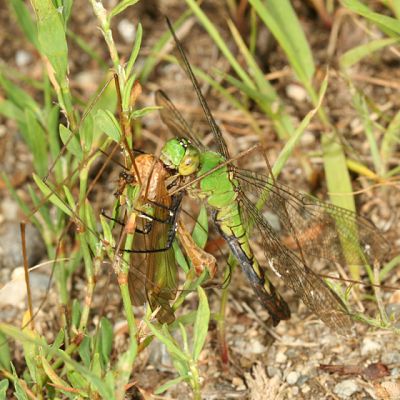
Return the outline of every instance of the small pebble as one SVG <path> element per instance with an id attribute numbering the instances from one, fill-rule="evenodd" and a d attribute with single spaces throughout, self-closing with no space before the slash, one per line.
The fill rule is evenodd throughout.
<path id="1" fill-rule="evenodd" d="M 135 26 L 132 22 L 127 19 L 122 19 L 119 23 L 117 29 L 118 27 L 118 31 L 121 35 L 126 43 L 133 43 L 136 34 L 136 30 Z"/>
<path id="2" fill-rule="evenodd" d="M 20 227 L 18 223 L 7 221 L 0 225 L 0 268 L 13 270 L 15 267 L 24 265 L 23 264 Z M 28 257 L 28 262 L 29 266 L 32 266 L 42 259 L 45 253 L 45 247 L 42 239 L 36 228 L 29 223 L 26 227 L 26 249 Z"/>
<path id="3" fill-rule="evenodd" d="M 299 393 L 299 388 L 296 386 L 295 386 L 291 388 L 291 391 L 293 396 L 297 396 Z"/>
<path id="4" fill-rule="evenodd" d="M 251 343 L 251 347 L 250 349 L 251 353 L 256 354 L 261 354 L 265 352 L 266 348 L 265 346 L 261 344 L 258 340 L 252 340 Z"/>
<path id="5" fill-rule="evenodd" d="M 286 363 L 287 359 L 287 357 L 284 353 L 280 352 L 279 351 L 276 355 L 276 362 L 279 363 Z"/>
<path id="6" fill-rule="evenodd" d="M 298 380 L 300 376 L 300 374 L 299 373 L 295 371 L 291 371 L 287 376 L 286 379 L 287 383 L 291 385 L 295 385 Z"/>
<path id="7" fill-rule="evenodd" d="M 357 383 L 353 380 L 349 379 L 343 381 L 339 383 L 334 387 L 333 392 L 338 396 L 343 399 L 345 399 L 349 398 L 355 393 L 359 390 Z"/>
<path id="8" fill-rule="evenodd" d="M 370 354 L 376 353 L 380 351 L 382 346 L 381 345 L 381 344 L 375 341 L 368 338 L 365 338 L 361 346 L 361 354 L 362 356 L 366 356 Z"/>
<path id="9" fill-rule="evenodd" d="M 316 140 L 316 138 L 313 132 L 307 131 L 305 131 L 302 135 L 300 141 L 302 145 L 307 146 L 314 144 Z"/>
<path id="10" fill-rule="evenodd" d="M 270 378 L 277 376 L 279 378 L 283 377 L 282 376 L 282 374 L 281 370 L 273 366 L 267 366 L 267 373 Z"/>
<path id="11" fill-rule="evenodd" d="M 381 362 L 384 364 L 400 364 L 400 352 L 398 351 L 396 351 L 392 350 L 394 351 L 385 352 L 382 355 Z"/>
<path id="12" fill-rule="evenodd" d="M 27 65 L 31 62 L 32 58 L 31 54 L 28 52 L 24 50 L 18 50 L 16 53 L 15 57 L 15 61 L 18 67 L 23 67 Z"/>
<path id="13" fill-rule="evenodd" d="M 286 86 L 286 95 L 293 100 L 301 102 L 301 101 L 305 101 L 307 97 L 307 94 L 303 87 L 300 86 L 296 84 L 290 84 Z"/>
<path id="14" fill-rule="evenodd" d="M 304 395 L 305 394 L 309 393 L 311 389 L 310 390 L 310 386 L 306 385 L 304 385 L 301 387 L 301 391 Z"/>
<path id="15" fill-rule="evenodd" d="M 233 377 L 232 381 L 232 385 L 236 387 L 237 389 L 242 388 L 244 388 L 245 387 L 244 382 L 240 377 Z"/>

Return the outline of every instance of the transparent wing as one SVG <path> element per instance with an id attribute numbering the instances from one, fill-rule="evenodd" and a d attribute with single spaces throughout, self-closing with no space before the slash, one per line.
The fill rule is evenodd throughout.
<path id="1" fill-rule="evenodd" d="M 200 89 L 200 87 L 187 58 L 185 52 L 181 43 L 177 37 L 169 20 L 167 18 L 167 23 L 170 31 L 173 37 L 180 55 L 181 63 L 184 70 L 191 81 L 194 88 L 200 104 L 203 110 L 205 116 L 214 136 L 217 145 L 219 153 L 223 155 L 227 160 L 230 158 L 228 150 L 225 141 L 219 128 L 203 95 Z"/>
<path id="2" fill-rule="evenodd" d="M 267 176 L 245 170 L 235 169 L 235 176 L 238 180 L 244 192 L 252 192 L 265 202 L 263 210 L 270 210 L 279 217 L 280 229 L 279 235 L 287 246 L 296 248 L 296 244 L 293 239 L 294 233 L 297 238 L 303 252 L 307 256 L 326 259 L 345 265 L 346 263 L 361 264 L 366 262 L 372 265 L 375 260 L 383 259 L 388 253 L 390 248 L 387 242 L 372 223 L 350 211 L 321 201 L 309 195 L 298 192 L 285 185 L 278 183 L 271 183 Z"/>
<path id="3" fill-rule="evenodd" d="M 168 127 L 173 135 L 179 137 L 185 137 L 189 139 L 194 145 L 200 149 L 204 149 L 204 147 L 196 136 L 197 135 L 193 134 L 191 129 L 184 118 L 164 92 L 160 90 L 155 93 L 156 104 L 163 108 L 159 111 L 162 120 Z"/>
<path id="4" fill-rule="evenodd" d="M 350 332 L 351 324 L 351 319 L 345 306 L 341 300 L 329 287 L 323 280 L 306 265 L 302 261 L 296 254 L 283 245 L 276 235 L 271 226 L 244 193 L 240 193 L 239 198 L 241 216 L 246 224 L 254 226 L 256 233 L 260 235 L 263 248 L 267 263 L 270 269 L 280 278 L 301 298 L 305 305 L 327 325 L 338 333 L 346 335 Z"/>

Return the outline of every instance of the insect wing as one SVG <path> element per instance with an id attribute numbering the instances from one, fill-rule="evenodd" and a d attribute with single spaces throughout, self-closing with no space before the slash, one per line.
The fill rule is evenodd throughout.
<path id="1" fill-rule="evenodd" d="M 185 137 L 191 140 L 194 145 L 200 149 L 203 149 L 204 147 L 196 136 L 193 134 L 191 129 L 182 115 L 174 105 L 167 95 L 162 91 L 158 90 L 155 95 L 156 100 L 156 104 L 161 107 L 160 114 L 162 120 L 168 127 L 173 135 L 179 137 Z"/>
<path id="2" fill-rule="evenodd" d="M 244 170 L 235 169 L 235 175 L 244 191 L 256 194 L 258 198 L 264 200 L 264 208 L 271 211 L 279 217 L 281 239 L 292 248 L 297 246 L 290 237 L 296 236 L 305 255 L 314 258 L 320 258 L 336 262 L 344 265 L 348 263 L 357 264 L 369 263 L 371 265 L 377 260 L 382 260 L 388 254 L 390 249 L 387 242 L 373 224 L 365 218 L 359 216 L 351 211 L 319 200 L 309 195 L 298 192 L 285 185 L 276 182 L 271 183 L 267 176 Z"/>
<path id="3" fill-rule="evenodd" d="M 284 246 L 278 238 L 270 225 L 244 193 L 240 193 L 240 209 L 241 215 L 245 223 L 249 226 L 254 226 L 260 235 L 263 244 L 263 248 L 267 263 L 270 269 L 290 287 L 292 288 L 310 310 L 314 313 L 328 326 L 339 333 L 345 335 L 350 332 L 351 324 L 351 319 L 345 306 L 338 296 L 331 290 L 325 282 L 306 265 L 303 262 L 296 254 Z"/>

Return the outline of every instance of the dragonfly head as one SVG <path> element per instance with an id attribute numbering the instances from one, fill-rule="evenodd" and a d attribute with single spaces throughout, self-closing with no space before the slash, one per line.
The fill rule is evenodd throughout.
<path id="1" fill-rule="evenodd" d="M 161 150 L 160 160 L 169 168 L 177 170 L 180 175 L 184 176 L 188 176 L 194 173 L 198 170 L 200 162 L 200 155 L 198 149 L 191 145 L 190 141 L 184 138 L 174 138 L 169 140 L 168 140 Z"/>

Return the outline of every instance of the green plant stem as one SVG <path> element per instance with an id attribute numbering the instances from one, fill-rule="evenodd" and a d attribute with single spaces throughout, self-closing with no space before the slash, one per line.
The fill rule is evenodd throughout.
<path id="1" fill-rule="evenodd" d="M 83 332 L 85 331 L 89 315 L 95 284 L 93 263 L 88 244 L 87 234 L 90 234 L 84 231 L 82 226 L 80 229 L 79 240 L 83 256 L 85 268 L 85 273 L 87 281 L 87 285 L 84 305 L 82 312 L 79 328 L 79 332 Z M 81 170 L 79 175 L 80 177 L 79 210 L 79 215 L 82 221 L 86 221 L 85 202 L 89 169 L 89 165 L 84 165 Z"/>
<path id="2" fill-rule="evenodd" d="M 201 400 L 201 389 L 197 364 L 194 360 L 190 364 L 191 380 L 191 384 L 193 392 L 193 399 L 196 400 Z"/>
<path id="3" fill-rule="evenodd" d="M 91 0 L 91 2 L 94 12 L 98 19 L 100 23 L 102 30 L 103 35 L 109 50 L 110 55 L 116 72 L 120 75 L 123 70 L 120 65 L 119 57 L 112 34 L 112 30 L 110 28 L 109 23 L 107 19 L 107 13 L 106 9 L 102 5 L 101 1 Z"/>

